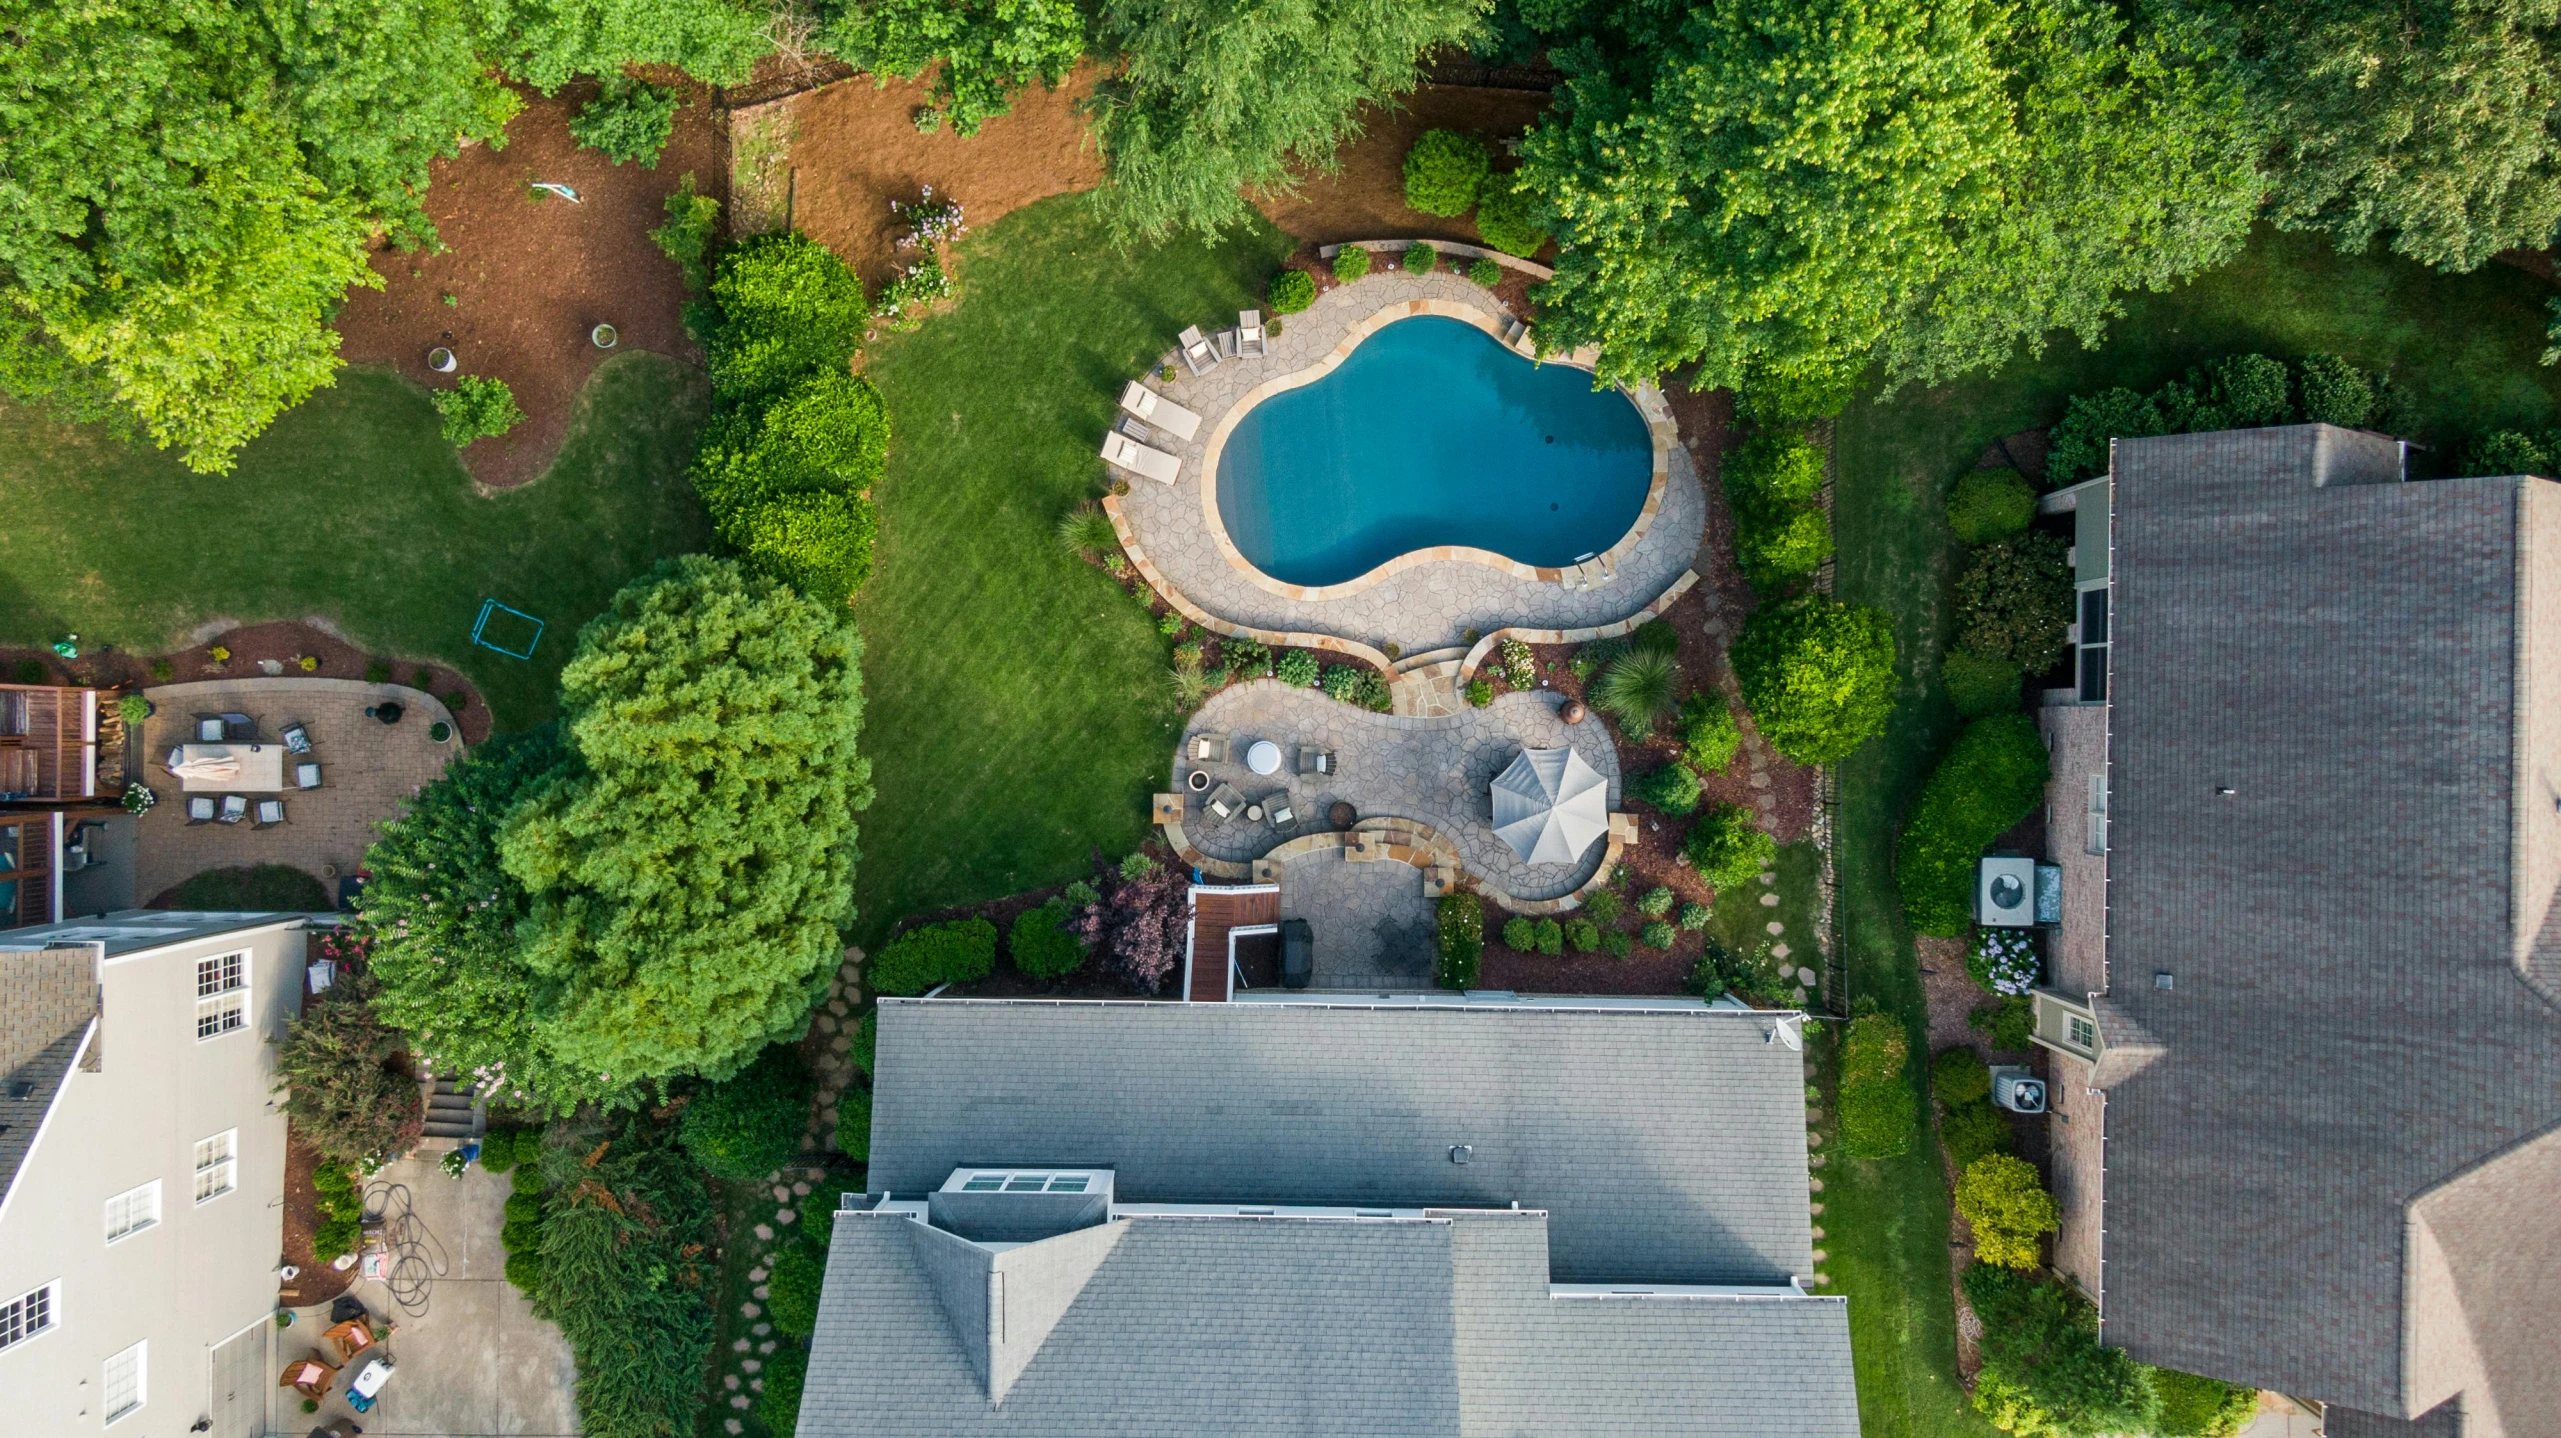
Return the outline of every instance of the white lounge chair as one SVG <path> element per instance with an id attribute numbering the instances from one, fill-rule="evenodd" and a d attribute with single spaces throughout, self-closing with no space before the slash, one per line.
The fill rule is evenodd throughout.
<path id="1" fill-rule="evenodd" d="M 1126 385 L 1120 401 L 1121 407 L 1130 414 L 1160 430 L 1186 441 L 1195 437 L 1201 418 L 1197 413 L 1176 404 L 1134 380 Z"/>
<path id="2" fill-rule="evenodd" d="M 1260 312 L 1256 310 L 1240 311 L 1236 332 L 1239 357 L 1260 357 L 1266 354 L 1266 335 Z"/>
<path id="3" fill-rule="evenodd" d="M 1178 337 L 1183 359 L 1194 375 L 1206 373 L 1219 362 L 1220 356 L 1217 347 L 1203 335 L 1197 326 L 1190 326 L 1181 331 Z"/>
<path id="4" fill-rule="evenodd" d="M 1179 476 L 1180 462 L 1176 456 L 1138 443 L 1126 435 L 1116 432 L 1107 433 L 1100 451 L 1101 457 L 1110 464 L 1168 485 L 1173 484 Z"/>

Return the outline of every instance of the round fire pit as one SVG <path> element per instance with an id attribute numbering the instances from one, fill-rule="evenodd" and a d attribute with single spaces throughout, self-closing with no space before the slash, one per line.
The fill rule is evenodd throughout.
<path id="1" fill-rule="evenodd" d="M 1346 801 L 1335 801 L 1328 810 L 1328 820 L 1336 830 L 1350 830 L 1357 820 L 1357 812 L 1354 806 Z"/>
<path id="2" fill-rule="evenodd" d="M 1581 700 L 1568 698 L 1559 711 L 1559 717 L 1567 724 L 1580 724 L 1588 713 L 1586 706 Z"/>
<path id="3" fill-rule="evenodd" d="M 1191 770 L 1186 782 L 1188 789 L 1195 793 L 1205 792 L 1210 788 L 1211 778 L 1207 771 L 1202 769 Z"/>

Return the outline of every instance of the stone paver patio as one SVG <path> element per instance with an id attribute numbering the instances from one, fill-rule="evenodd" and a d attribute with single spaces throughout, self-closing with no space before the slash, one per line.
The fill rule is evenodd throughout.
<path id="1" fill-rule="evenodd" d="M 1240 861 L 1258 858 L 1289 838 L 1330 830 L 1326 809 L 1338 799 L 1352 803 L 1362 818 L 1398 817 L 1427 823 L 1457 844 L 1467 870 L 1517 898 L 1538 899 L 1570 894 L 1595 873 L 1607 850 L 1598 839 L 1571 864 L 1526 864 L 1491 829 L 1490 781 L 1525 748 L 1572 747 L 1606 779 L 1613 810 L 1620 801 L 1620 766 L 1613 742 L 1597 718 L 1569 726 L 1556 717 L 1561 698 L 1545 692 L 1505 694 L 1488 707 L 1442 717 L 1382 715 L 1268 679 L 1232 685 L 1211 697 L 1189 723 L 1173 771 L 1185 797 L 1184 833 L 1188 841 L 1211 858 Z M 1286 789 L 1296 818 L 1289 826 L 1213 816 L 1184 780 L 1197 767 L 1259 802 Z M 1182 758 L 1194 733 L 1223 732 L 1231 738 L 1230 762 L 1196 765 Z M 1277 776 L 1254 776 L 1244 763 L 1245 745 L 1266 738 L 1280 746 L 1285 763 Z M 1295 750 L 1302 746 L 1334 750 L 1340 763 L 1336 775 L 1296 775 Z M 1418 886 L 1411 870 L 1402 870 L 1404 883 Z M 1285 909 L 1292 880 L 1283 878 Z"/>
<path id="2" fill-rule="evenodd" d="M 1171 486 L 1136 477 L 1115 506 L 1152 578 L 1218 620 L 1258 631 L 1332 636 L 1381 649 L 1392 643 L 1411 656 L 1465 645 L 1469 629 L 1485 635 L 1504 628 L 1577 631 L 1615 624 L 1646 608 L 1690 571 L 1702 535 L 1706 506 L 1699 478 L 1685 450 L 1668 446 L 1668 477 L 1652 520 L 1605 584 L 1578 590 L 1470 560 L 1430 560 L 1404 567 L 1373 584 L 1333 597 L 1299 598 L 1279 593 L 1230 560 L 1209 525 L 1202 487 L 1204 450 L 1224 429 L 1220 421 L 1259 384 L 1318 365 L 1352 331 L 1386 308 L 1423 300 L 1473 310 L 1499 322 L 1508 316 L 1489 292 L 1445 270 L 1417 276 L 1396 270 L 1333 289 L 1287 324 L 1263 357 L 1229 359 L 1199 377 L 1176 365 L 1177 378 L 1139 377 L 1170 399 L 1203 416 L 1195 437 L 1186 443 L 1159 431 L 1153 443 L 1182 458 L 1181 475 Z"/>
<path id="3" fill-rule="evenodd" d="M 1306 920 L 1312 930 L 1312 989 L 1366 991 L 1427 990 L 1434 987 L 1435 911 L 1412 870 L 1402 865 L 1346 862 L 1339 851 L 1325 851 L 1298 858 L 1286 867 L 1280 898 L 1281 918 Z"/>

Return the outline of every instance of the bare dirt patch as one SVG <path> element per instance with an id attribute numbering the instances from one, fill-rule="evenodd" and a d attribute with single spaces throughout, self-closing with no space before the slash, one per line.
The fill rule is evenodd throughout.
<path id="1" fill-rule="evenodd" d="M 1056 194 L 1093 188 L 1102 180 L 1101 155 L 1076 107 L 1091 91 L 1097 71 L 1084 65 L 1055 91 L 1035 86 L 1017 95 L 1008 114 L 989 120 L 975 137 L 917 131 L 913 116 L 930 98 L 924 82 L 893 82 L 881 87 L 865 75 L 773 102 L 791 122 L 788 157 L 789 221 L 845 259 L 875 288 L 896 273 L 892 201 L 914 200 L 925 185 L 959 201 L 972 228 L 983 228 L 1012 210 Z M 755 112 L 739 111 L 733 123 L 754 123 Z"/>
<path id="2" fill-rule="evenodd" d="M 567 120 L 594 93 L 592 82 L 578 82 L 550 99 L 526 91 L 526 107 L 509 126 L 503 150 L 477 144 L 435 167 L 426 207 L 437 228 L 443 252 L 403 251 L 384 243 L 370 258 L 383 290 L 353 289 L 335 324 L 347 361 L 387 365 L 430 389 L 451 388 L 454 379 L 428 370 L 426 353 L 439 345 L 453 349 L 461 373 L 504 379 L 528 418 L 506 435 L 467 446 L 461 457 L 475 479 L 494 488 L 522 484 L 540 475 L 561 447 L 580 388 L 605 355 L 588 337 L 598 322 L 615 325 L 620 349 L 647 349 L 699 364 L 699 353 L 682 330 L 682 276 L 646 233 L 664 222 L 663 200 L 690 171 L 703 193 L 725 196 L 727 134 L 704 89 L 690 87 L 672 139 L 653 169 L 615 164 L 570 139 Z M 533 180 L 566 183 L 582 201 L 533 197 Z"/>
<path id="3" fill-rule="evenodd" d="M 1369 106 L 1360 114 L 1361 134 L 1338 149 L 1333 171 L 1304 170 L 1293 192 L 1258 197 L 1256 206 L 1282 230 L 1318 244 L 1409 236 L 1479 243 L 1473 220 L 1425 215 L 1405 207 L 1402 165 L 1407 151 L 1425 129 L 1446 128 L 1475 134 L 1495 150 L 1497 169 L 1511 168 L 1501 142 L 1519 136 L 1550 104 L 1550 95 L 1541 91 L 1424 85 L 1397 106 Z"/>

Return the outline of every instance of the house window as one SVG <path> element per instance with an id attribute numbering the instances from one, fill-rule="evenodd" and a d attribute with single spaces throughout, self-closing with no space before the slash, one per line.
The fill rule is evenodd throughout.
<path id="1" fill-rule="evenodd" d="M 960 1185 L 961 1192 L 1086 1192 L 1092 1176 L 1086 1173 L 1069 1173 L 981 1171 L 971 1173 Z"/>
<path id="2" fill-rule="evenodd" d="M 200 1204 L 230 1192 L 235 1187 L 236 1167 L 236 1130 L 230 1130 L 198 1141 L 194 1148 L 195 1201 Z"/>
<path id="3" fill-rule="evenodd" d="M 147 1400 L 147 1342 L 139 1343 L 108 1358 L 104 1365 L 104 1422 L 111 1425 L 141 1408 Z"/>
<path id="4" fill-rule="evenodd" d="M 35 1288 L 0 1306 L 0 1351 L 55 1328 L 59 1296 L 59 1281 Z"/>
<path id="5" fill-rule="evenodd" d="M 246 1021 L 246 990 L 247 954 L 237 953 L 199 961 L 197 965 L 197 1008 L 196 1029 L 199 1040 L 211 1039 L 244 1028 Z"/>
<path id="6" fill-rule="evenodd" d="M 2097 1044 L 2097 1035 L 2094 1025 L 2090 1020 L 2077 1016 L 2068 1016 L 2067 1029 L 2070 1043 L 2075 1047 L 2089 1051 L 2095 1051 Z"/>
<path id="7" fill-rule="evenodd" d="M 105 1241 L 110 1244 L 130 1235 L 156 1225 L 160 1218 L 161 1184 L 156 1180 L 107 1200 L 105 1210 Z"/>
<path id="8" fill-rule="evenodd" d="M 2093 703 L 2106 700 L 2109 591 L 2105 587 L 2082 591 L 2079 597 L 2077 698 L 2082 702 Z"/>
<path id="9" fill-rule="evenodd" d="M 2085 842 L 2085 853 L 2092 855 L 2103 855 L 2106 851 L 2107 829 L 2107 779 L 2104 771 L 2088 775 L 2088 803 Z"/>

